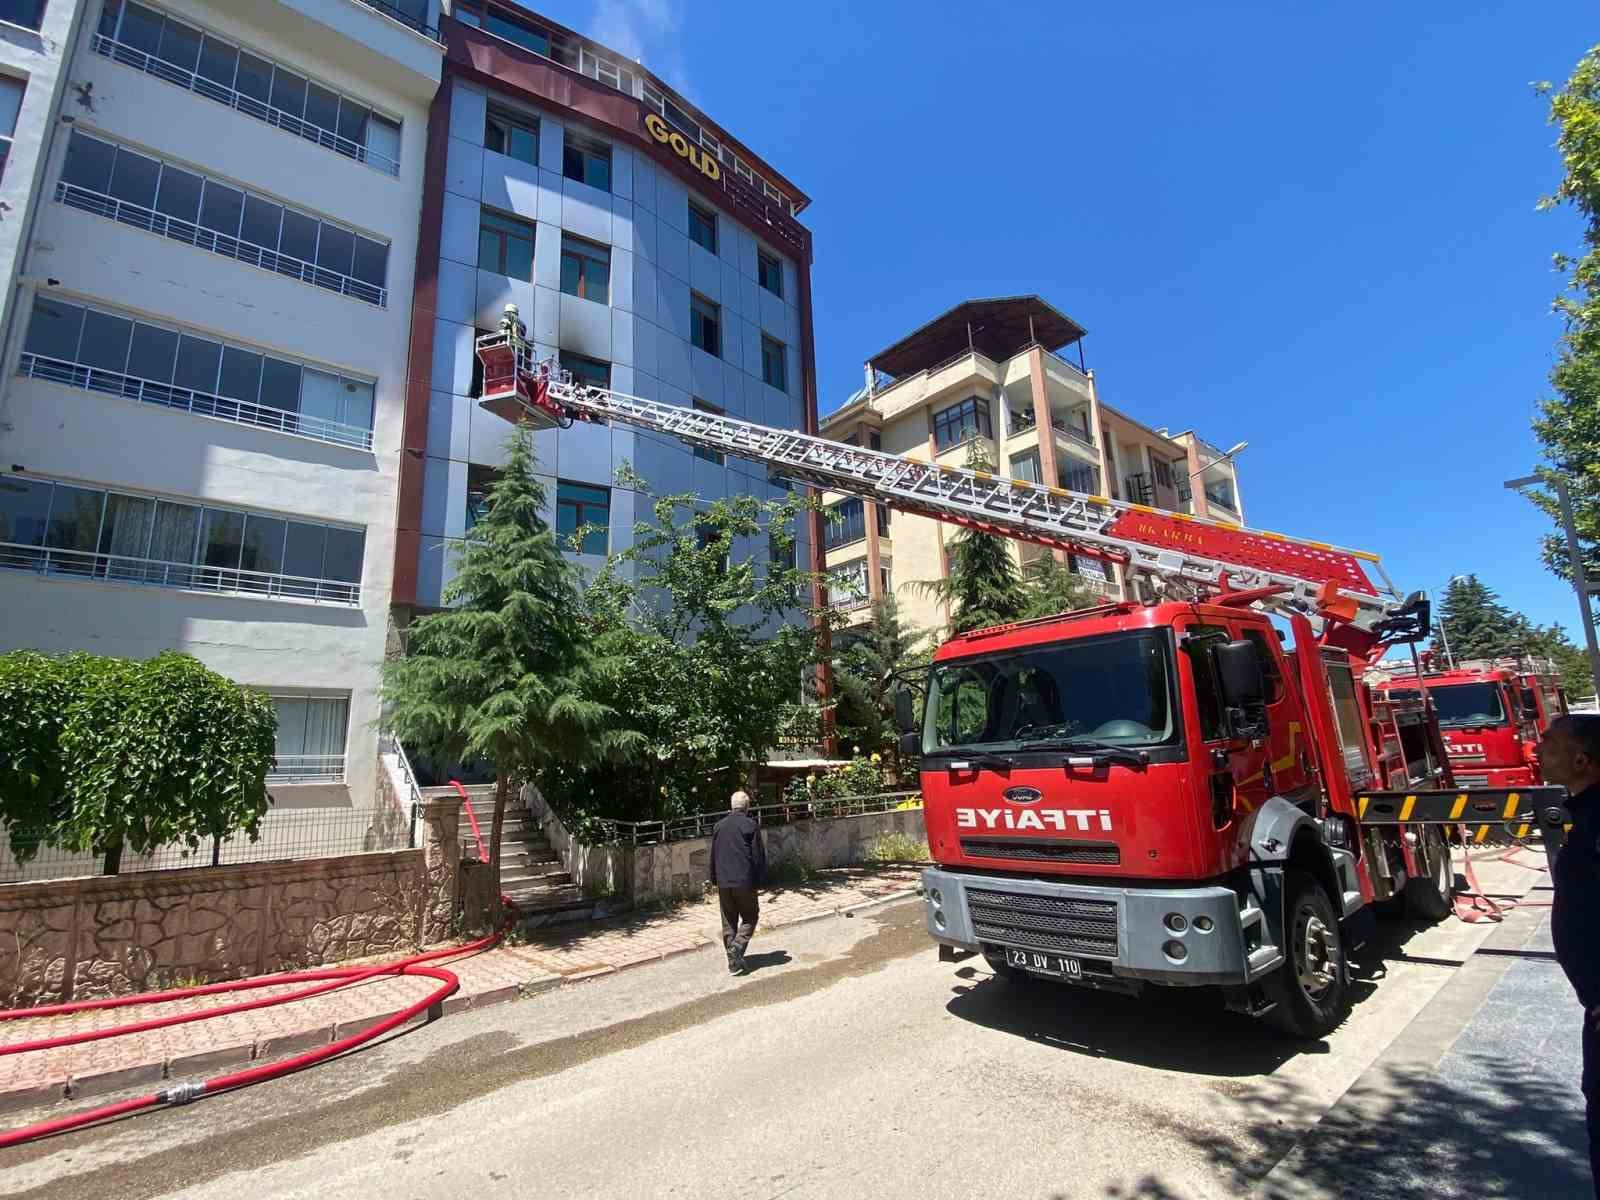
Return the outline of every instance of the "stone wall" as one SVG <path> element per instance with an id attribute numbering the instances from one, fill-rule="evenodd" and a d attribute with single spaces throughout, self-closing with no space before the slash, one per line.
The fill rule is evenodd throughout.
<path id="1" fill-rule="evenodd" d="M 15 1007 L 160 989 L 191 981 L 208 982 L 374 955 L 401 954 L 449 936 L 455 912 L 459 862 L 455 805 L 431 805 L 423 812 L 424 846 L 416 849 L 310 860 L 202 868 L 0 886 L 0 1007 Z"/>
<path id="2" fill-rule="evenodd" d="M 536 821 L 576 883 L 586 894 L 595 896 L 610 895 L 629 897 L 629 855 L 621 846 L 588 844 L 579 841 L 568 831 L 558 816 L 546 803 L 536 787 L 530 784 L 523 788 L 521 798 L 531 818 Z"/>

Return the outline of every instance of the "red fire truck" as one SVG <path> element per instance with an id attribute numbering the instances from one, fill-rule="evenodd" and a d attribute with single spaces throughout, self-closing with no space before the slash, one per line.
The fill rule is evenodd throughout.
<path id="1" fill-rule="evenodd" d="M 1453 874 L 1443 828 L 1468 816 L 1522 817 L 1523 796 L 1454 792 L 1438 726 L 1421 698 L 1375 697 L 1362 675 L 1392 645 L 1425 638 L 1430 625 L 1427 599 L 1397 594 L 1374 555 L 975 471 L 927 463 L 589 386 L 536 359 L 512 308 L 498 332 L 478 339 L 486 409 L 540 426 L 618 422 L 766 464 L 774 474 L 924 515 L 1119 564 L 1148 598 L 956 636 L 939 648 L 925 684 L 919 718 L 909 689 L 896 695 L 909 750 L 920 753 L 928 839 L 935 865 L 923 876 L 928 928 L 944 956 L 980 952 L 999 975 L 1016 980 L 1040 977 L 1135 993 L 1150 985 L 1215 986 L 1231 1005 L 1305 1036 L 1320 1036 L 1340 1021 L 1350 1000 L 1348 957 L 1377 901 L 1401 899 L 1416 913 L 1438 919 L 1449 911 Z"/>
<path id="2" fill-rule="evenodd" d="M 1367 675 L 1378 694 L 1395 698 L 1419 699 L 1424 687 L 1436 713 L 1456 782 L 1465 787 L 1518 788 L 1543 782 L 1534 748 L 1545 729 L 1568 709 L 1557 667 L 1547 659 L 1526 657 L 1467 661 L 1449 669 L 1437 669 L 1433 655 L 1425 655 L 1421 683 L 1407 663 L 1397 669 L 1385 662 Z"/>

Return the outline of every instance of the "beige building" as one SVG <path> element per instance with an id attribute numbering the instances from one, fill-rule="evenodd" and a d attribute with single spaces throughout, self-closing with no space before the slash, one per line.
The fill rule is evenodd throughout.
<path id="1" fill-rule="evenodd" d="M 1199 438 L 1191 429 L 1176 434 L 1146 425 L 1100 401 L 1095 375 L 1081 357 L 1084 328 L 1035 295 L 966 301 L 879 352 L 866 362 L 866 386 L 838 410 L 820 420 L 823 437 L 951 466 L 965 466 L 975 440 L 1002 474 L 1194 515 L 1243 523 L 1234 455 Z M 866 621 L 871 601 L 892 592 L 904 618 L 919 628 L 948 625 L 947 606 L 913 585 L 947 575 L 953 526 L 829 492 L 825 552 L 832 604 L 849 611 L 851 624 Z M 1114 599 L 1128 593 L 1117 567 L 1071 555 L 1060 556 L 1092 589 Z M 1011 543 L 1020 566 L 1048 550 L 1027 543 Z"/>

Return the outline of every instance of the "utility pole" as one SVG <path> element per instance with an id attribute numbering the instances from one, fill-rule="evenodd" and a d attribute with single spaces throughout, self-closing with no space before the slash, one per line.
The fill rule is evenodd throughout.
<path id="1" fill-rule="evenodd" d="M 1600 651 L 1590 601 L 1590 594 L 1600 591 L 1600 587 L 1588 581 L 1573 514 L 1569 490 L 1560 475 L 1552 473 L 1551 480 L 1534 475 L 1505 482 L 1503 486 L 1511 490 L 1519 490 L 1525 487 L 1540 485 L 1552 486 L 1556 492 L 1566 543 L 1571 580 L 1578 597 L 1582 626 L 1585 637 L 1591 673 L 1598 695 L 1600 695 Z"/>

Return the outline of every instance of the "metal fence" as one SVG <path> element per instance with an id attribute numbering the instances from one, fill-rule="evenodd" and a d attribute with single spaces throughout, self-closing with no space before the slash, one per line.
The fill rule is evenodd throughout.
<path id="1" fill-rule="evenodd" d="M 921 793 L 915 790 L 834 798 L 800 803 L 779 802 L 751 806 L 748 811 L 763 826 L 780 826 L 807 820 L 878 814 L 904 807 L 921 806 Z M 709 836 L 716 824 L 729 813 L 723 810 L 663 820 L 637 822 L 604 820 L 593 823 L 605 843 L 630 847 L 658 844 Z"/>
<path id="2" fill-rule="evenodd" d="M 263 820 L 256 841 L 243 832 L 220 838 L 205 838 L 192 850 L 182 845 L 163 846 L 144 856 L 124 850 L 116 874 L 123 876 L 166 870 L 315 859 L 411 848 L 415 840 L 415 809 L 411 806 L 390 805 L 368 810 L 330 809 L 295 809 L 270 811 Z M 89 877 L 105 874 L 103 855 L 47 848 L 22 865 L 12 855 L 4 830 L 0 828 L 0 884 Z"/>

